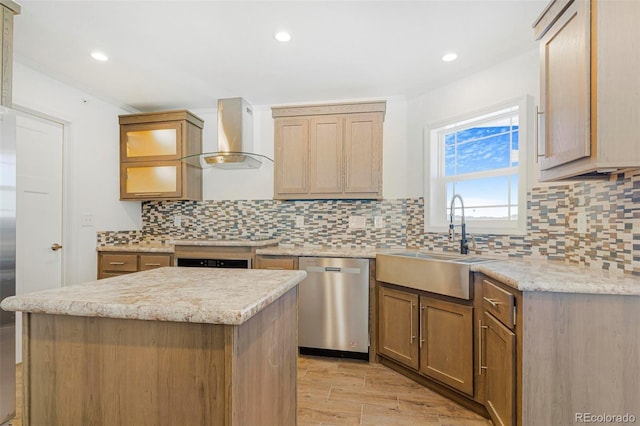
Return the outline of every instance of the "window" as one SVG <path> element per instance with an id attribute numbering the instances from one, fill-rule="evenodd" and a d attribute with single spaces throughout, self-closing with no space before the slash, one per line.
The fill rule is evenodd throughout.
<path id="1" fill-rule="evenodd" d="M 527 109 L 528 97 L 496 106 L 478 113 L 446 122 L 427 130 L 425 134 L 427 141 L 425 163 L 425 228 L 429 231 L 445 231 L 450 219 L 450 203 L 454 194 L 460 194 L 464 201 L 464 212 L 468 233 L 524 234 L 526 225 L 526 184 L 527 178 L 526 161 Z M 454 211 L 454 222 L 459 225 L 462 214 L 460 202 L 456 200 Z"/>

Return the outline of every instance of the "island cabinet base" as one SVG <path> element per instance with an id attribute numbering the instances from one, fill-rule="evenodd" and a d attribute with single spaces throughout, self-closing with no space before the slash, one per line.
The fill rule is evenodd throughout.
<path id="1" fill-rule="evenodd" d="M 24 313 L 23 356 L 24 397 L 23 426 L 91 425 L 296 425 L 297 331 L 297 286 L 240 326 L 71 316 Z"/>

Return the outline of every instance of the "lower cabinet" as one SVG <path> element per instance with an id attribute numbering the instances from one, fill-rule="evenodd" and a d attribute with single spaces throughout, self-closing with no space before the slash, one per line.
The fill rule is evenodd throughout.
<path id="1" fill-rule="evenodd" d="M 473 396 L 474 392 L 473 379 L 473 307 L 420 295 L 420 372 L 467 394 Z"/>
<path id="2" fill-rule="evenodd" d="M 491 419 L 495 426 L 568 425 L 578 423 L 591 413 L 619 413 L 622 423 L 627 412 L 629 420 L 640 413 L 640 399 L 634 396 L 640 393 L 640 370 L 637 365 L 640 358 L 640 296 L 632 295 L 569 292 L 521 291 L 492 277 L 476 272 L 473 277 L 473 302 L 440 297 L 419 290 L 378 282 L 378 353 L 384 364 Z M 524 347 L 528 355 L 523 359 Z"/>
<path id="3" fill-rule="evenodd" d="M 481 340 L 484 344 L 484 365 L 479 366 L 486 375 L 485 380 L 485 404 L 495 426 L 515 425 L 515 399 L 516 391 L 515 387 L 516 369 L 516 335 L 492 315 L 485 311 L 484 316 L 484 325 L 481 325 Z"/>
<path id="4" fill-rule="evenodd" d="M 254 268 L 257 269 L 287 270 L 298 270 L 298 257 L 290 256 L 260 255 L 256 255 Z"/>
<path id="5" fill-rule="evenodd" d="M 135 272 L 169 266 L 174 266 L 173 255 L 168 253 L 147 253 L 115 252 L 98 252 L 98 270 L 97 275 L 99 279 L 122 275 Z"/>
<path id="6" fill-rule="evenodd" d="M 484 389 L 484 404 L 495 426 L 512 426 L 517 424 L 516 400 L 519 393 L 516 387 L 517 367 L 517 337 L 516 326 L 522 322 L 516 320 L 516 311 L 517 301 L 521 297 L 508 290 L 502 285 L 484 276 L 479 276 L 478 282 L 481 295 L 482 314 L 479 320 L 479 337 L 478 341 L 479 365 L 479 374 L 484 376 L 483 383 Z"/>
<path id="7" fill-rule="evenodd" d="M 473 397 L 473 306 L 432 297 L 414 290 L 393 288 L 381 286 L 379 297 L 379 353 L 442 383 Z"/>
<path id="8" fill-rule="evenodd" d="M 379 331 L 378 336 L 379 353 L 416 370 L 419 368 L 419 350 L 416 335 L 419 326 L 418 311 L 419 296 L 414 293 L 384 287 L 380 287 L 379 300 Z"/>

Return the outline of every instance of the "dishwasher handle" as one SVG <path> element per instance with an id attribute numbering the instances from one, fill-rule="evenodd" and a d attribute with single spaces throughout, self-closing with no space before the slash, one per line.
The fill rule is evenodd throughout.
<path id="1" fill-rule="evenodd" d="M 322 266 L 308 266 L 304 269 L 308 272 L 318 272 L 322 273 L 327 272 L 334 272 L 352 274 L 361 274 L 361 268 L 346 268 L 342 267 Z"/>

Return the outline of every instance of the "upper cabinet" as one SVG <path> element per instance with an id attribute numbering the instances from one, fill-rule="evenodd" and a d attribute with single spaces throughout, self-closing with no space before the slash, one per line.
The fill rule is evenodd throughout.
<path id="1" fill-rule="evenodd" d="M 387 102 L 365 102 L 353 104 L 316 105 L 272 108 L 272 113 L 275 120 L 275 178 L 274 199 L 382 199 L 382 125 Z"/>
<path id="2" fill-rule="evenodd" d="M 202 200 L 202 177 L 200 168 L 180 161 L 181 157 L 201 153 L 203 120 L 186 110 L 124 115 L 119 116 L 120 128 L 120 200 Z"/>
<path id="3" fill-rule="evenodd" d="M 540 40 L 541 86 L 537 148 L 541 171 L 541 180 L 546 181 L 615 172 L 640 166 L 640 81 L 637 77 L 640 73 L 640 29 L 636 22 L 640 12 L 640 2 L 622 1 L 554 0 L 534 24 L 535 37 Z"/>

